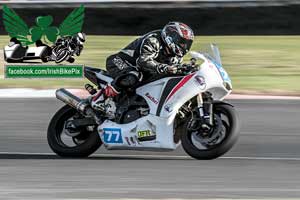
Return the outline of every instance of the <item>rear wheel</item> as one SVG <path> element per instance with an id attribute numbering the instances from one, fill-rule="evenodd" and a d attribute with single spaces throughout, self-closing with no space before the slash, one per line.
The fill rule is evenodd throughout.
<path id="1" fill-rule="evenodd" d="M 192 130 L 189 128 L 191 119 L 186 121 L 184 132 L 181 136 L 182 145 L 185 151 L 192 157 L 198 159 L 203 159 L 205 160 L 210 159 L 214 159 L 224 154 L 229 150 L 230 150 L 237 140 L 239 132 L 239 124 L 238 117 L 235 110 L 232 106 L 226 104 L 220 103 L 222 104 L 214 104 L 214 124 L 209 131 L 204 131 L 201 129 L 196 130 Z"/>
<path id="2" fill-rule="evenodd" d="M 47 47 L 42 54 L 41 57 L 42 62 L 48 62 L 49 52 L 49 48 Z"/>
<path id="3" fill-rule="evenodd" d="M 65 157 L 86 157 L 93 153 L 100 147 L 102 143 L 100 138 L 97 132 L 97 125 L 78 128 L 73 129 L 69 128 L 67 123 L 71 120 L 77 118 L 81 118 L 85 117 L 80 114 L 73 108 L 67 105 L 58 110 L 57 112 L 53 117 L 50 122 L 48 129 L 47 137 L 49 146 L 54 152 L 60 156 Z"/>

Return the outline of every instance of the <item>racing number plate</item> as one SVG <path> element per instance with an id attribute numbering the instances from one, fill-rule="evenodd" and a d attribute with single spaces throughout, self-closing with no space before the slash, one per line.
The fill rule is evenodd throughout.
<path id="1" fill-rule="evenodd" d="M 115 128 L 106 128 L 102 129 L 104 130 L 104 142 L 107 143 L 123 143 L 122 134 L 121 129 Z"/>

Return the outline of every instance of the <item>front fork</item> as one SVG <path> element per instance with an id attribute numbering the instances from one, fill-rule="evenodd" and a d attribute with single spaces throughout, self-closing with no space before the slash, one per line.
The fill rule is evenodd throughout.
<path id="1" fill-rule="evenodd" d="M 213 126 L 213 106 L 213 102 L 212 104 L 213 98 L 212 100 L 211 94 L 207 93 L 199 93 L 197 96 L 197 106 L 200 118 L 203 119 L 203 126 L 208 126 L 206 125 Z M 203 100 L 204 98 L 205 100 L 205 101 Z"/>

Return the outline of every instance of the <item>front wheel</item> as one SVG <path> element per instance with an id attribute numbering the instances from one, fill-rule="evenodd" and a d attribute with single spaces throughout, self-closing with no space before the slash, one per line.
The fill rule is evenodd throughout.
<path id="1" fill-rule="evenodd" d="M 56 63 L 60 63 L 64 61 L 69 59 L 70 53 L 70 52 L 64 49 L 59 49 L 57 52 L 55 61 Z"/>
<path id="2" fill-rule="evenodd" d="M 237 140 L 239 132 L 239 122 L 237 114 L 234 108 L 230 105 L 223 103 L 214 104 L 214 124 L 210 131 L 206 132 L 202 130 L 192 130 L 188 127 L 192 119 L 186 121 L 185 128 L 186 126 L 184 133 L 181 134 L 182 145 L 187 154 L 194 158 L 203 160 L 214 159 L 224 154 L 231 149 Z"/>
<path id="3" fill-rule="evenodd" d="M 68 128 L 67 123 L 75 119 L 81 119 L 85 117 L 80 114 L 77 110 L 67 105 L 66 105 L 59 110 L 58 110 L 51 120 L 48 129 L 47 137 L 50 148 L 57 154 L 62 157 L 86 157 L 93 153 L 100 147 L 102 143 L 100 138 L 97 132 L 97 126 L 95 125 L 78 128 L 74 129 Z"/>

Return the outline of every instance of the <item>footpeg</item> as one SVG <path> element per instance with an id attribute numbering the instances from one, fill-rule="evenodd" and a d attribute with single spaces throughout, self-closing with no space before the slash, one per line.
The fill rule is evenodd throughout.
<path id="1" fill-rule="evenodd" d="M 89 84 L 85 84 L 85 89 L 92 95 L 96 94 L 97 92 L 97 91 L 96 88 L 95 90 L 93 86 Z"/>

